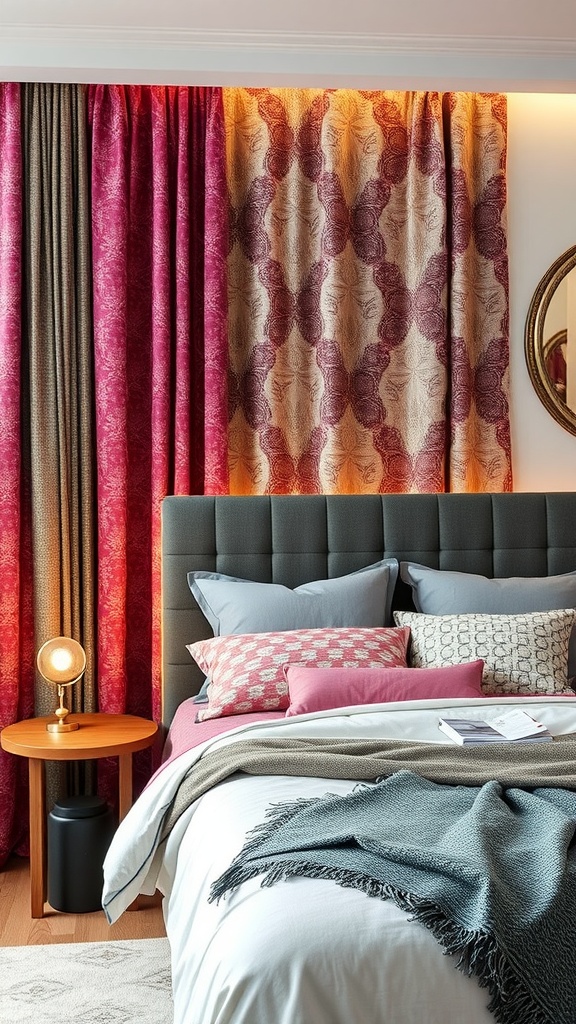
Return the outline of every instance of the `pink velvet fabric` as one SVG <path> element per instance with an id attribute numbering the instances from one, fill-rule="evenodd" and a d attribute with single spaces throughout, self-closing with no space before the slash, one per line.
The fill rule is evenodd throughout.
<path id="1" fill-rule="evenodd" d="M 482 681 L 483 660 L 441 668 L 362 668 L 353 670 L 337 668 L 331 669 L 311 668 L 296 664 L 286 666 L 285 673 L 288 684 L 290 702 L 285 716 L 349 706 L 408 700 L 442 698 L 475 698 L 484 696 L 481 685 Z"/>
<path id="2" fill-rule="evenodd" d="M 30 525 L 27 515 L 26 488 L 22 475 L 20 406 L 21 346 L 21 293 L 22 175 L 20 103 L 20 85 L 0 82 L 0 467 L 0 729 L 33 714 L 33 625 L 30 586 L 31 570 Z M 27 852 L 27 828 L 28 806 L 26 783 L 27 759 L 17 758 L 0 750 L 0 866 L 13 849 L 22 854 Z"/>
<path id="3" fill-rule="evenodd" d="M 227 363 L 225 243 L 227 209 L 224 164 L 224 128 L 220 89 L 100 85 L 88 87 L 88 105 L 92 155 L 94 334 L 98 525 L 98 677 L 100 710 L 113 713 L 129 712 L 158 718 L 160 713 L 160 504 L 165 495 L 175 493 L 222 493 L 227 491 Z"/>

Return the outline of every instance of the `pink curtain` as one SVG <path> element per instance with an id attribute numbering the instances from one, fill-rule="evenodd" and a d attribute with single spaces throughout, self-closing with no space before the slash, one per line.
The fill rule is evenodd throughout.
<path id="1" fill-rule="evenodd" d="M 20 103 L 20 85 L 0 82 L 0 467 L 0 728 L 33 714 L 34 660 L 32 610 L 30 587 L 31 567 L 30 522 L 22 500 L 25 487 L 22 470 L 21 431 L 21 301 L 22 175 Z M 27 852 L 28 805 L 26 788 L 27 768 L 26 761 L 0 751 L 0 866 L 13 849 L 22 854 Z"/>
<path id="2" fill-rule="evenodd" d="M 98 532 L 98 660 L 99 706 L 102 711 L 160 717 L 160 502 L 169 493 L 219 493 L 227 491 L 227 353 L 225 301 L 227 212 L 222 101 L 219 89 L 131 86 L 92 86 L 88 95 L 92 145 L 92 197 Z"/>
<path id="3" fill-rule="evenodd" d="M 489 95 L 288 89 L 224 89 L 228 182 L 231 199 L 231 246 L 228 266 L 231 376 L 230 490 L 237 493 L 508 490 L 512 487 L 508 397 L 508 278 L 505 213 L 506 97 Z"/>

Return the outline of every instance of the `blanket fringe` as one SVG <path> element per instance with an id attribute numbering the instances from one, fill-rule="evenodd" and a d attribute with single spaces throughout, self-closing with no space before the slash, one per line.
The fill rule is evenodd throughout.
<path id="1" fill-rule="evenodd" d="M 293 801 L 288 801 L 269 805 L 266 810 L 264 819 L 247 833 L 246 841 L 240 852 L 232 862 L 229 869 L 212 885 L 208 902 L 218 901 L 227 890 L 237 888 L 241 881 L 236 885 L 224 885 L 220 893 L 218 883 L 234 871 L 235 866 L 243 864 L 246 857 L 257 855 L 259 847 L 266 840 L 279 828 L 285 825 L 299 812 L 305 807 L 324 802 L 328 799 L 337 799 L 336 795 L 328 793 L 324 797 L 304 798 L 298 798 Z"/>
<path id="2" fill-rule="evenodd" d="M 488 933 L 467 929 L 448 919 L 439 907 L 424 899 L 398 889 L 359 872 L 319 865 L 304 861 L 261 859 L 256 863 L 246 863 L 243 858 L 250 853 L 256 853 L 259 845 L 280 822 L 290 820 L 305 801 L 300 800 L 269 808 L 268 818 L 251 832 L 246 845 L 231 865 L 211 886 L 209 902 L 217 902 L 227 894 L 231 894 L 247 881 L 262 874 L 261 887 L 269 887 L 292 877 L 306 877 L 331 880 L 344 887 L 360 890 L 369 897 L 390 900 L 429 930 L 446 954 L 457 957 L 455 967 L 467 975 L 475 977 L 480 986 L 487 989 L 491 997 L 488 1009 L 500 1024 L 555 1024 L 544 1008 L 536 1004 L 493 936 Z"/>

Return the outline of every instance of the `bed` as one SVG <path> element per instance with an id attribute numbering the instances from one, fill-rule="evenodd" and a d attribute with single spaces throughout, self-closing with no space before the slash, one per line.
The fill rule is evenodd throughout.
<path id="1" fill-rule="evenodd" d="M 573 630 L 576 602 L 576 494 L 214 497 L 165 498 L 162 531 L 163 724 L 167 735 L 163 763 L 118 830 L 106 860 L 103 907 L 112 922 L 142 893 L 161 889 L 172 960 L 175 1024 L 467 1024 L 573 1022 L 576 1018 L 576 995 L 570 969 L 576 894 L 571 861 L 574 825 L 576 695 L 569 685 L 576 659 Z M 440 893 L 441 920 L 431 912 L 430 865 L 416 849 L 423 890 L 405 880 L 416 868 L 389 850 L 406 850 L 415 834 L 426 833 L 435 856 L 448 835 L 464 849 L 475 832 L 473 858 L 486 841 L 506 883 L 490 919 L 505 910 L 498 945 L 488 947 L 482 925 L 460 920 L 472 888 Z M 519 707 L 554 735 L 554 742 L 467 748 L 455 746 L 438 728 L 439 717 L 493 720 Z M 352 843 L 341 836 L 365 815 L 378 817 L 378 841 Z M 519 918 L 548 885 L 552 918 L 538 904 L 526 926 Z M 444 814 L 455 815 L 442 835 L 431 833 Z M 547 841 L 529 845 L 535 822 Z M 494 822 L 507 821 L 494 841 Z M 527 947 L 518 959 L 513 944 Z"/>

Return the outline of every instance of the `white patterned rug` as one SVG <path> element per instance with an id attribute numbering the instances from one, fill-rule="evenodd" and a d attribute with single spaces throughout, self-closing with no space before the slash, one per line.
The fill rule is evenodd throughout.
<path id="1" fill-rule="evenodd" d="M 4 1024 L 171 1024 L 173 1018 L 170 973 L 170 952 L 167 938 L 4 947 L 0 947 L 0 1021 Z"/>

